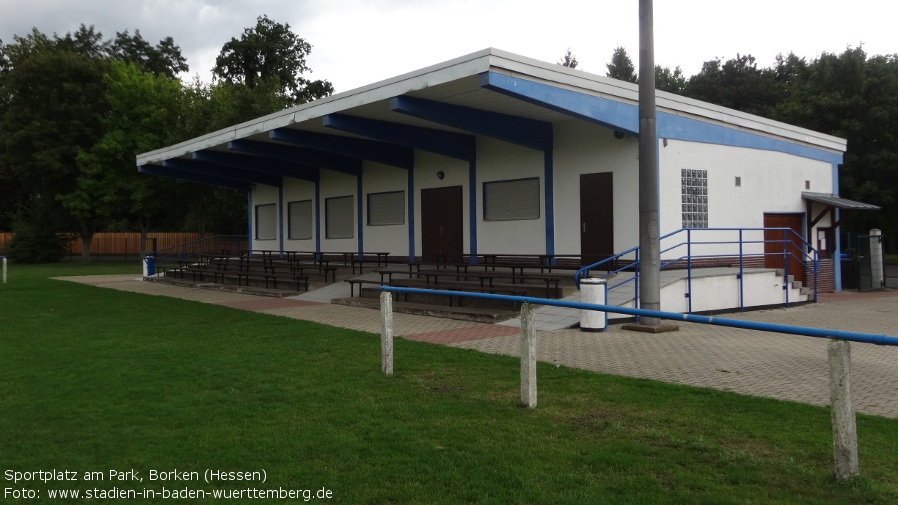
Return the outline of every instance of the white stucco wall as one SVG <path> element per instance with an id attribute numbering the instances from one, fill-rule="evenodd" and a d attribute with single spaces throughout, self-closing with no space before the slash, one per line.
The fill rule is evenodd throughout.
<path id="1" fill-rule="evenodd" d="M 488 138 L 477 137 L 477 231 L 478 253 L 489 254 L 511 253 L 518 254 L 542 254 L 546 252 L 545 227 L 545 185 L 544 174 L 545 158 L 543 152 Z M 501 221 L 485 221 L 483 217 L 483 183 L 487 182 L 531 178 L 540 178 L 540 216 L 536 219 Z"/>
<path id="2" fill-rule="evenodd" d="M 612 130 L 582 121 L 573 120 L 555 125 L 554 165 L 555 183 L 554 194 L 555 206 L 556 254 L 580 254 L 580 174 L 613 172 L 614 251 L 622 251 L 638 245 L 638 139 L 631 137 L 615 140 Z"/>
<path id="3" fill-rule="evenodd" d="M 251 201 L 252 205 L 252 251 L 263 250 L 280 250 L 280 235 L 281 231 L 277 225 L 278 233 L 277 237 L 273 240 L 257 240 L 256 217 L 256 207 L 259 205 L 272 204 L 279 205 L 279 189 L 276 187 L 259 184 L 252 189 L 252 197 Z"/>
<path id="4" fill-rule="evenodd" d="M 681 196 L 681 169 L 707 170 L 708 180 L 708 224 L 710 228 L 763 228 L 765 213 L 806 213 L 806 202 L 801 196 L 802 191 L 832 193 L 832 164 L 779 152 L 682 141 L 668 140 L 666 147 L 662 138 L 659 143 L 660 177 L 661 236 L 682 227 Z M 737 253 L 736 246 L 716 246 L 704 246 L 704 253 L 719 254 Z M 746 253 L 763 253 L 763 244 L 747 245 Z M 831 223 L 826 215 L 816 227 L 827 227 Z M 725 240 L 735 240 L 739 234 L 732 232 L 726 234 Z M 698 233 L 695 237 L 700 240 L 711 240 L 705 234 Z M 754 240 L 763 240 L 762 232 L 755 232 Z M 741 177 L 741 187 L 735 184 L 736 177 Z M 810 189 L 806 189 L 806 181 L 810 181 Z"/>

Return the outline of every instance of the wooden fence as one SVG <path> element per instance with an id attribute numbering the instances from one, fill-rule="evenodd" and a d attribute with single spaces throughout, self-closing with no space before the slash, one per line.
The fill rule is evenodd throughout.
<path id="1" fill-rule="evenodd" d="M 140 249 L 140 234 L 136 232 L 103 232 L 94 234 L 89 253 L 93 256 L 107 256 L 138 257 Z M 152 248 L 151 239 L 155 238 L 157 250 L 212 236 L 212 234 L 201 235 L 197 233 L 175 232 L 168 232 L 156 233 L 152 232 L 147 235 L 147 250 Z M 76 234 L 67 243 L 66 250 L 69 255 L 78 256 L 82 255 L 82 241 Z M 12 233 L 0 233 L 0 254 L 5 254 L 9 242 L 12 237 Z"/>

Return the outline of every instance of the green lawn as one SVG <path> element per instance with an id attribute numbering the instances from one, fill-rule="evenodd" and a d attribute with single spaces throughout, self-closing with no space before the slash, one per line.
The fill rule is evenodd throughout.
<path id="1" fill-rule="evenodd" d="M 540 363 L 538 409 L 518 407 L 519 367 L 517 359 L 396 339 L 396 376 L 380 374 L 379 336 L 205 304 L 128 293 L 47 279 L 51 276 L 139 271 L 136 266 L 96 265 L 11 266 L 9 284 L 0 285 L 0 469 L 7 493 L 24 488 L 41 494 L 34 500 L 3 499 L 3 503 L 73 503 L 48 498 L 49 489 L 109 490 L 216 489 L 327 489 L 334 494 L 329 502 L 354 504 L 503 503 L 551 504 L 702 503 L 897 503 L 898 495 L 898 421 L 859 415 L 861 478 L 844 484 L 833 478 L 829 409 L 642 380 L 606 376 Z M 267 482 L 149 482 L 150 470 L 207 471 L 266 471 Z M 10 482 L 8 471 L 57 470 L 104 472 L 104 482 Z M 109 481 L 109 470 L 138 470 L 144 482 Z M 172 502 L 159 496 L 141 503 Z M 181 503 L 216 502 L 207 500 L 175 500 Z"/>

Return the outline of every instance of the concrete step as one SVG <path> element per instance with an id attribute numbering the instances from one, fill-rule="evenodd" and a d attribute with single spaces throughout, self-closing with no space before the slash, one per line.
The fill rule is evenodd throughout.
<path id="1" fill-rule="evenodd" d="M 201 289 L 233 292 L 260 296 L 264 296 L 280 298 L 296 296 L 302 293 L 294 290 L 278 289 L 267 289 L 263 287 L 247 286 L 239 286 L 227 284 L 218 284 L 200 281 L 194 281 L 190 279 L 180 279 L 168 276 L 153 276 L 149 277 L 144 277 L 144 281 Z"/>
<path id="2" fill-rule="evenodd" d="M 407 302 L 398 302 L 394 301 L 392 306 L 394 312 L 484 323 L 492 324 L 504 321 L 519 316 L 517 312 L 506 310 L 471 307 L 450 307 L 446 305 L 437 305 Z M 380 306 L 379 299 L 360 297 L 333 298 L 330 303 L 356 307 L 362 307 L 379 310 Z"/>

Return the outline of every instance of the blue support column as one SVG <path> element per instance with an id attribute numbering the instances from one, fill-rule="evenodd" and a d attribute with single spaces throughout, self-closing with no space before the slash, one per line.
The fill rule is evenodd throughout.
<path id="1" fill-rule="evenodd" d="M 407 186 L 407 203 L 408 225 L 408 247 L 409 263 L 413 265 L 416 261 L 415 234 L 415 202 L 414 169 L 410 168 L 408 171 Z"/>
<path id="2" fill-rule="evenodd" d="M 363 220 L 363 187 L 362 174 L 357 175 L 357 224 L 358 236 L 357 240 L 358 246 L 358 259 L 363 261 L 363 249 L 364 243 L 363 238 L 364 226 L 365 224 Z"/>
<path id="3" fill-rule="evenodd" d="M 315 252 L 318 256 L 321 252 L 321 226 L 320 195 L 320 181 L 315 181 Z"/>
<path id="4" fill-rule="evenodd" d="M 549 149 L 544 152 L 544 178 L 545 222 L 546 254 L 551 255 L 555 254 L 555 236 L 554 213 L 554 179 L 553 150 Z"/>
<path id="5" fill-rule="evenodd" d="M 248 253 L 251 255 L 253 248 L 253 208 L 252 191 L 247 191 L 247 202 L 248 224 Z"/>
<path id="6" fill-rule="evenodd" d="M 477 240 L 477 207 L 478 201 L 476 160 L 469 161 L 469 251 L 471 264 L 477 264 L 478 245 Z"/>
<path id="7" fill-rule="evenodd" d="M 833 239 L 835 243 L 835 248 L 833 253 L 834 271 L 834 292 L 842 292 L 841 250 L 841 246 L 840 227 L 833 227 Z M 839 163 L 833 163 L 832 174 L 832 185 L 833 189 L 832 192 L 835 196 L 839 194 Z M 835 208 L 833 215 L 836 222 L 841 221 L 840 210 Z M 830 223 L 831 226 L 836 223 Z"/>
<path id="8" fill-rule="evenodd" d="M 278 229 L 279 241 L 279 257 L 282 258 L 284 257 L 284 220 L 283 191 L 283 187 L 282 185 L 278 187 L 278 223 L 279 231 Z"/>

